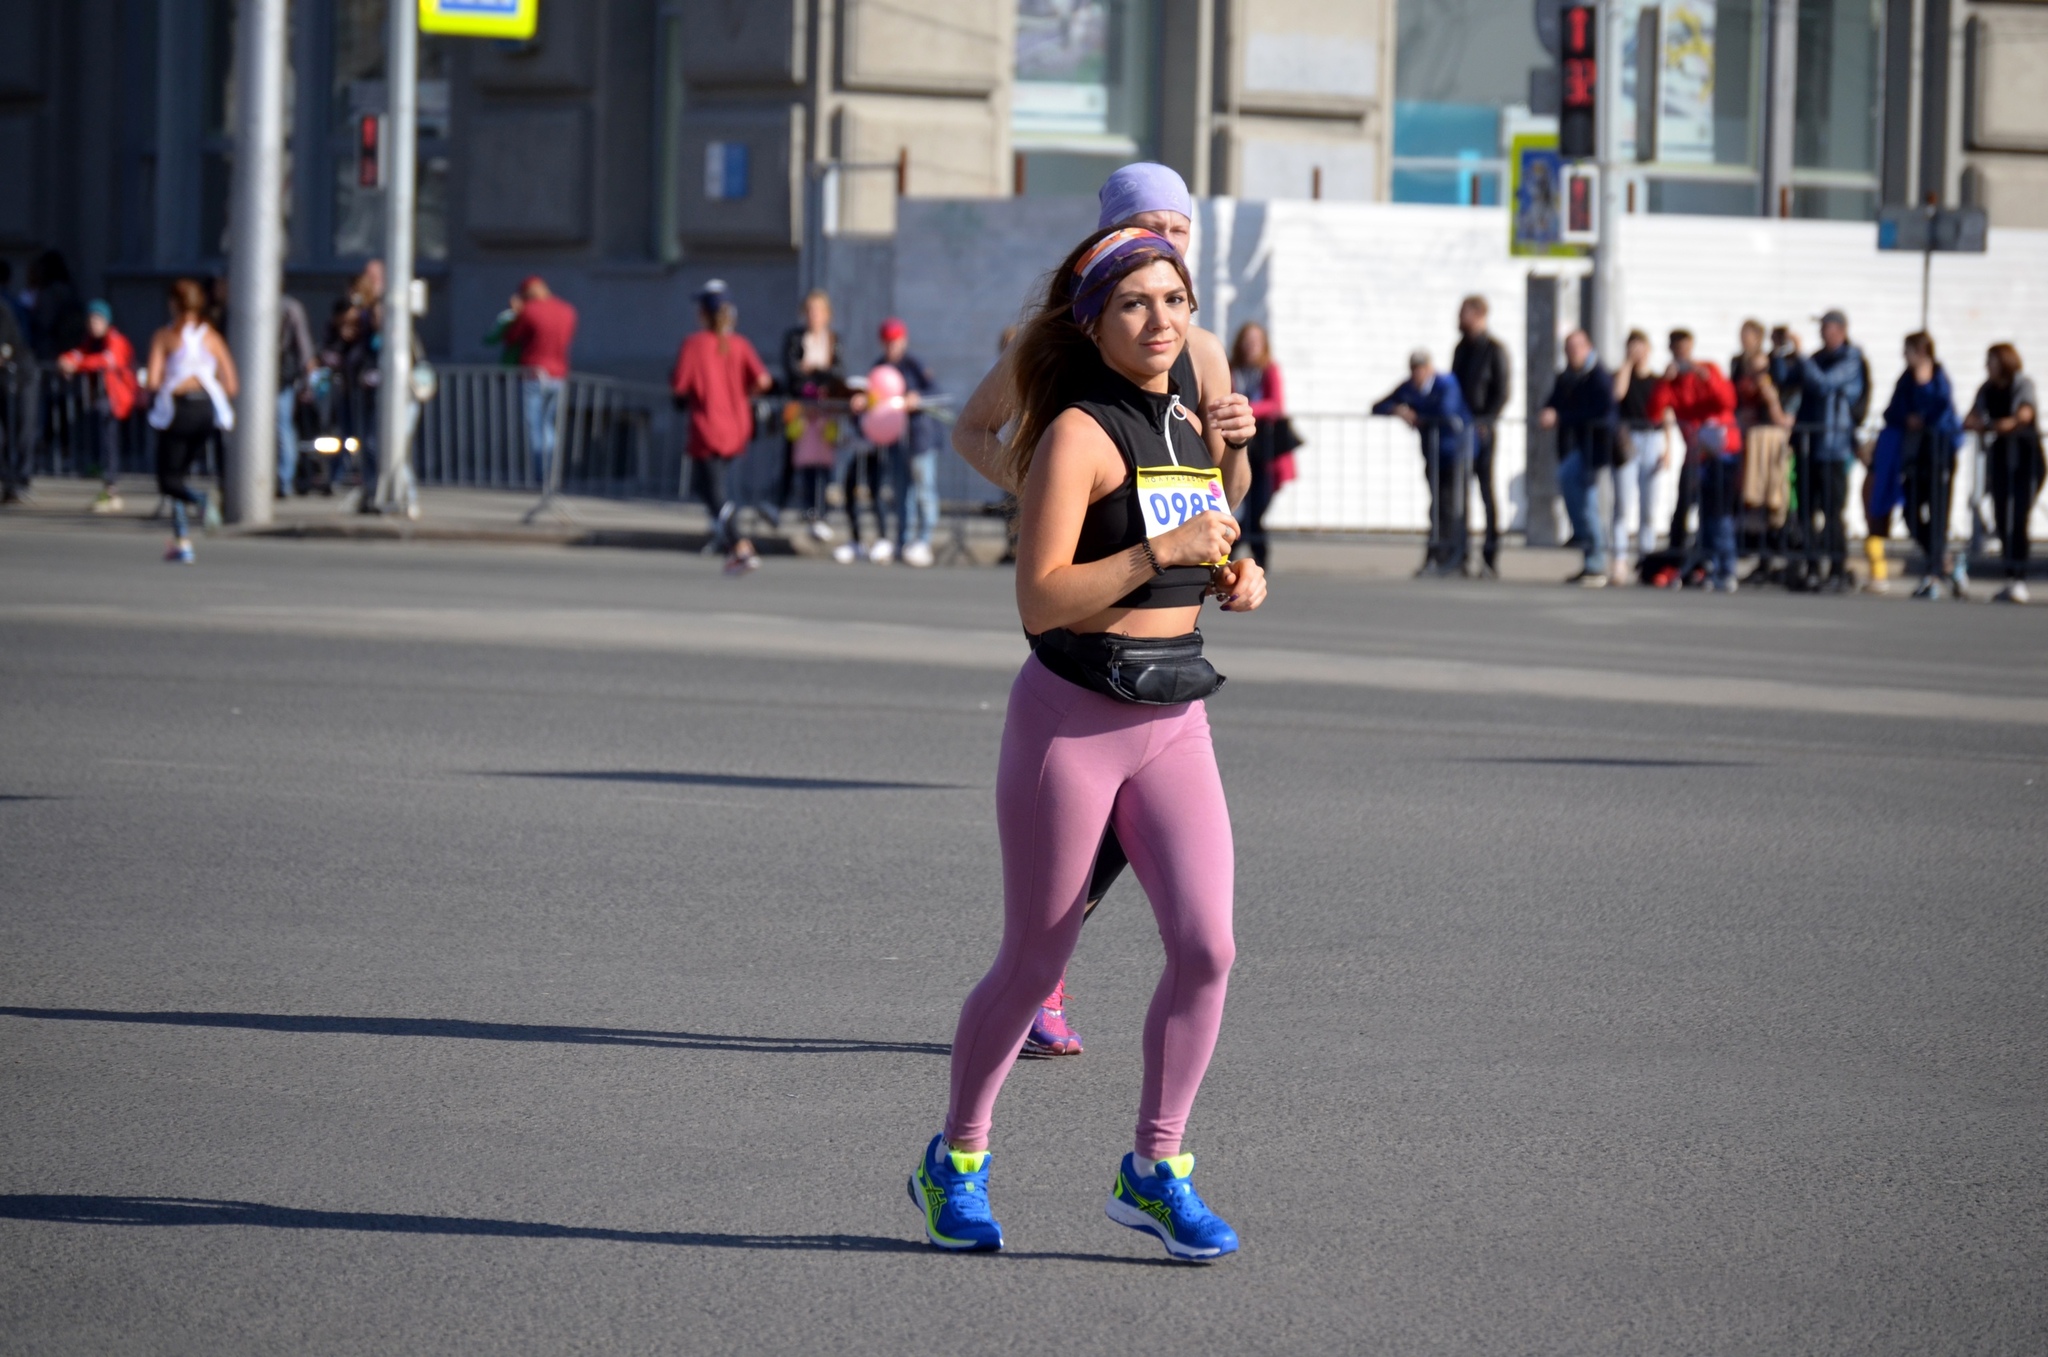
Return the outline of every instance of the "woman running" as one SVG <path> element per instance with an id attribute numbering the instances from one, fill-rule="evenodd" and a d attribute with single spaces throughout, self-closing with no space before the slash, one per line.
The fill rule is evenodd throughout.
<path id="1" fill-rule="evenodd" d="M 151 341 L 147 369 L 148 387 L 154 392 L 147 423 L 158 432 L 156 463 L 159 491 L 172 502 L 174 536 L 164 559 L 170 563 L 193 564 L 194 556 L 189 534 L 187 507 L 199 509 L 204 527 L 217 526 L 217 511 L 204 492 L 191 489 L 184 481 L 193 466 L 201 460 L 214 431 L 234 428 L 233 402 L 239 386 L 232 355 L 221 335 L 207 322 L 208 299 L 205 288 L 193 278 L 174 281 L 167 293 L 172 322 L 158 330 Z"/>
<path id="2" fill-rule="evenodd" d="M 1012 688 L 998 772 L 997 812 L 1004 867 L 1004 936 L 994 964 L 965 1002 L 954 1040 L 948 1117 L 908 1182 L 931 1243 L 950 1250 L 998 1250 L 1004 1241 L 987 1199 L 991 1109 L 1043 996 L 1063 971 L 1082 923 L 1091 870 L 1106 826 L 1113 825 L 1151 901 L 1168 955 L 1143 1028 L 1144 1069 L 1134 1150 L 1120 1161 L 1106 1211 L 1116 1222 L 1159 1235 L 1174 1258 L 1211 1259 L 1237 1250 L 1237 1236 L 1194 1192 L 1181 1138 L 1215 1042 L 1232 958 L 1233 839 L 1202 700 L 1222 682 L 1203 658 L 1198 621 L 1205 594 L 1219 594 L 1227 611 L 1251 611 L 1265 600 L 1265 577 L 1255 561 L 1228 561 L 1238 529 L 1223 504 L 1225 474 L 1242 473 L 1242 451 L 1212 459 L 1170 373 L 1185 346 L 1195 297 L 1181 256 L 1163 236 L 1127 227 L 1090 236 L 1050 279 L 1045 300 L 1010 351 L 1019 409 L 1001 470 L 1023 489 L 1016 596 L 1032 650 Z"/>
<path id="3" fill-rule="evenodd" d="M 1251 487 L 1251 471 L 1246 460 L 1227 458 L 1226 452 L 1244 449 L 1255 436 L 1255 418 L 1250 403 L 1234 389 L 1231 368 L 1219 337 L 1190 325 L 1185 344 L 1170 374 L 1178 392 L 1193 398 L 1204 426 L 1203 438 L 1217 465 L 1231 465 L 1223 485 L 1228 503 L 1239 504 Z M 1184 259 L 1191 238 L 1193 203 L 1183 178 L 1170 167 L 1149 161 L 1125 165 L 1109 175 L 1099 191 L 1098 231 L 1132 226 L 1162 234 Z M 953 446 L 968 464 L 1007 493 L 1017 494 L 1021 487 L 1009 480 L 1001 430 L 1015 418 L 1020 405 L 1007 341 L 1003 356 L 962 407 L 954 427 Z M 1064 973 L 1040 1005 L 1024 1049 L 1039 1056 L 1080 1054 L 1083 1041 L 1066 1020 L 1066 987 Z M 1087 915 L 1091 915 L 1128 863 L 1113 827 L 1105 831 L 1089 888 Z"/>

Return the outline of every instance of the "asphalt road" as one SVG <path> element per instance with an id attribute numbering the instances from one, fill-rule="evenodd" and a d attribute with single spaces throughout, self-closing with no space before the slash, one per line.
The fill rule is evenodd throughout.
<path id="1" fill-rule="evenodd" d="M 927 1251 L 902 1180 L 941 1117 L 951 1023 L 1000 931 L 990 787 L 1008 678 L 1022 654 L 1004 572 L 847 569 L 783 560 L 740 582 L 701 560 L 657 553 L 242 541 L 203 543 L 197 569 L 158 566 L 153 535 L 0 525 L 0 1353 L 768 1352 L 2038 1353 L 2048 1349 L 2048 611 L 1896 602 L 1278 578 L 1268 613 L 1208 626 L 1228 686 L 1210 705 L 1238 837 L 1238 960 L 1221 1044 L 1190 1129 L 1203 1191 L 1246 1241 L 1225 1266 L 1182 1268 L 1101 1213 L 1135 1110 L 1139 1026 L 1160 959 L 1150 911 L 1127 881 L 1085 931 L 1071 977 L 1084 1057 L 1020 1065 L 997 1108 L 993 1196 L 1013 1251 L 967 1259 Z"/>

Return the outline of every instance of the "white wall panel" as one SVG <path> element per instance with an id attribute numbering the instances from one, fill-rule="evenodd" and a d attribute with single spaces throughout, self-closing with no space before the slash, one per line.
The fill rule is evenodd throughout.
<path id="1" fill-rule="evenodd" d="M 1247 318 L 1265 320 L 1308 446 L 1299 457 L 1303 478 L 1280 494 L 1269 521 L 1276 527 L 1420 529 L 1427 519 L 1414 435 L 1393 421 L 1366 421 L 1363 413 L 1405 375 L 1406 354 L 1420 345 L 1448 365 L 1459 299 L 1475 291 L 1491 299 L 1493 332 L 1509 347 L 1517 369 L 1497 457 L 1497 485 L 1516 525 L 1524 520 L 1523 328 L 1526 279 L 1534 262 L 1507 255 L 1505 214 L 1500 210 L 1381 204 L 1211 199 L 1200 204 L 1191 261 L 1202 306 L 1198 322 L 1226 337 Z M 1695 331 L 1703 355 L 1725 364 L 1744 317 L 1791 325 L 1812 348 L 1820 312 L 1840 306 L 1870 358 L 1880 411 L 1901 368 L 1899 341 L 1919 324 L 1921 259 L 1875 251 L 1875 228 L 1864 224 L 1638 215 L 1626 220 L 1621 251 L 1627 324 L 1659 337 L 1678 325 Z M 1093 225 L 1093 203 L 1079 198 L 905 203 L 897 247 L 897 299 L 922 353 L 953 390 L 968 390 L 993 361 L 995 336 L 1016 316 L 1030 285 Z M 1930 325 L 1964 404 L 1981 381 L 1983 351 L 1992 341 L 2013 341 L 2037 373 L 2048 371 L 2048 232 L 1998 229 L 1987 255 L 1935 257 Z M 1577 275 L 1584 265 L 1545 261 L 1542 268 Z M 2048 503 L 2036 510 L 2037 535 L 2048 536 Z"/>

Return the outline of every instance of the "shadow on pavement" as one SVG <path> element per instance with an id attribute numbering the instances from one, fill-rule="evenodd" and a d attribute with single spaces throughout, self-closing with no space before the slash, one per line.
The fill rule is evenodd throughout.
<path id="1" fill-rule="evenodd" d="M 962 784 L 817 778 L 806 777 L 625 770 L 603 770 L 595 771 L 505 771 L 480 774 L 491 777 L 610 782 L 747 789 L 802 790 L 975 790 Z"/>
<path id="2" fill-rule="evenodd" d="M 1662 769 L 1697 768 L 1739 768 L 1760 766 L 1750 761 L 1612 757 L 1477 757 L 1457 760 L 1461 762 L 1501 765 L 1549 766 L 1573 766 L 1607 768 L 1639 768 Z"/>
<path id="3" fill-rule="evenodd" d="M 233 1226 L 404 1234 L 583 1240 L 724 1249 L 842 1253 L 935 1253 L 928 1244 L 901 1238 L 846 1234 L 792 1235 L 630 1230 L 484 1218 L 302 1209 L 242 1201 L 153 1197 L 17 1194 L 0 1196 L 0 1219 L 44 1222 L 128 1226 Z M 1062 1260 L 1154 1266 L 1178 1266 L 1170 1260 L 1072 1252 L 1006 1252 L 995 1257 Z"/>
<path id="4" fill-rule="evenodd" d="M 808 1054 L 874 1053 L 949 1056 L 951 1047 L 943 1043 L 799 1037 L 758 1037 L 688 1032 L 485 1022 L 451 1019 L 167 1011 L 128 1011 L 0 1006 L 0 1016 L 50 1020 L 228 1028 L 266 1031 L 637 1046 L 739 1053 Z"/>

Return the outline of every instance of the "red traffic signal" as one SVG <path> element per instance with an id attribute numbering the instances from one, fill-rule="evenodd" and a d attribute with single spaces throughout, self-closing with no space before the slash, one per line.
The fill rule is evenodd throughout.
<path id="1" fill-rule="evenodd" d="M 385 187 L 385 173 L 383 149 L 383 116 L 375 114 L 363 114 L 358 121 L 357 149 L 358 153 L 357 183 L 360 188 L 376 189 Z"/>
<path id="2" fill-rule="evenodd" d="M 1561 12 L 1561 49 L 1559 151 L 1567 159 L 1591 158 L 1597 155 L 1596 132 L 1599 81 L 1597 9 L 1591 5 L 1570 5 Z"/>

